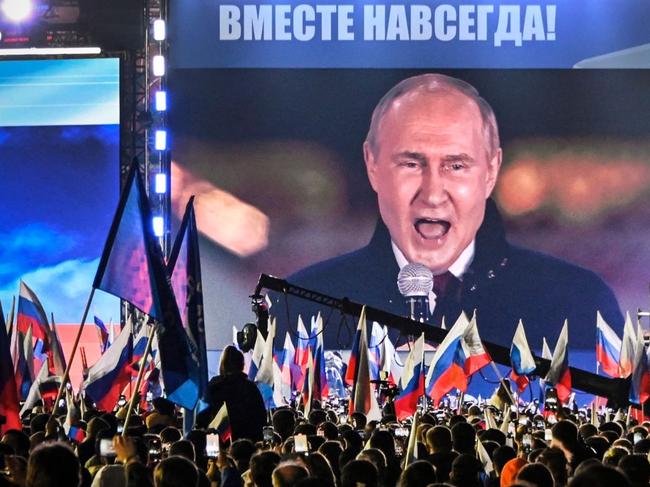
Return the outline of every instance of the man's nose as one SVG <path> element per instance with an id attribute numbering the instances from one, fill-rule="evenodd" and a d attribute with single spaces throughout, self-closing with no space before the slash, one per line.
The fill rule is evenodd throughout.
<path id="1" fill-rule="evenodd" d="M 438 173 L 437 168 L 429 166 L 423 173 L 418 195 L 420 201 L 428 206 L 440 206 L 447 202 L 449 197 L 447 190 L 447 185 L 445 179 Z"/>

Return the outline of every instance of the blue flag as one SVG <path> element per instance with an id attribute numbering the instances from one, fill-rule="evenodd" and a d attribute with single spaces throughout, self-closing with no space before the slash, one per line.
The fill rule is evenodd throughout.
<path id="1" fill-rule="evenodd" d="M 110 347 L 109 333 L 103 321 L 98 317 L 94 315 L 94 322 L 100 333 L 102 344 L 101 350 L 103 354 L 107 349 L 109 345 Z"/>
<path id="2" fill-rule="evenodd" d="M 203 398 L 207 388 L 208 378 L 207 355 L 206 347 L 200 258 L 198 236 L 193 204 L 194 195 L 189 201 L 168 262 L 168 270 L 184 329 L 187 335 L 190 347 L 192 366 L 195 375 L 190 378 L 198 388 L 199 398 Z M 170 400 L 174 399 L 169 395 Z"/>
<path id="3" fill-rule="evenodd" d="M 159 322 L 157 331 L 163 382 L 166 396 L 182 407 L 193 409 L 198 399 L 198 387 L 192 378 L 195 374 L 187 335 L 184 331 L 178 308 L 167 272 L 161 249 L 153 233 L 151 225 L 151 212 L 141 177 L 134 162 L 131 168 L 104 248 L 93 286 L 126 300 Z"/>

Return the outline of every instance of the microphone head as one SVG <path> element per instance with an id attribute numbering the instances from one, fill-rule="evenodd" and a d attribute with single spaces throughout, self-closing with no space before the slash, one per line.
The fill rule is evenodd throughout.
<path id="1" fill-rule="evenodd" d="M 433 275 L 430 269 L 422 264 L 416 263 L 410 263 L 403 267 L 399 272 L 397 282 L 400 293 L 405 297 L 428 296 L 433 288 Z"/>

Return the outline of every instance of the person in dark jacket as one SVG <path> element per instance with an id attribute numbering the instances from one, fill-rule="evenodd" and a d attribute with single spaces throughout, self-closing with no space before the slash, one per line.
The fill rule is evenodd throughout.
<path id="1" fill-rule="evenodd" d="M 233 346 L 228 346 L 223 351 L 220 364 L 220 374 L 209 381 L 206 397 L 210 407 L 198 415 L 197 422 L 198 427 L 207 427 L 225 402 L 227 408 L 232 435 L 232 440 L 247 439 L 254 441 L 261 441 L 263 437 L 262 432 L 263 428 L 266 424 L 266 411 L 262 395 L 257 387 L 244 373 L 244 355 Z"/>

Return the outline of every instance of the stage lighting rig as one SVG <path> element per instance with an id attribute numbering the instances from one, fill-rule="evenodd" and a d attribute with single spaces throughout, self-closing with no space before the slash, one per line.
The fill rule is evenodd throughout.
<path id="1" fill-rule="evenodd" d="M 0 47 L 8 48 L 35 47 L 68 47 L 79 46 L 87 44 L 87 37 L 80 28 L 79 20 L 80 14 L 79 0 L 0 0 Z"/>
<path id="2" fill-rule="evenodd" d="M 245 353 L 254 348 L 258 332 L 265 339 L 268 333 L 269 306 L 264 295 L 257 293 L 250 296 L 252 309 L 256 316 L 256 323 L 246 323 L 243 327 L 241 331 L 237 332 L 237 344 L 241 351 Z"/>
<path id="3" fill-rule="evenodd" d="M 32 0 L 4 0 L 1 5 L 2 12 L 7 21 L 16 23 L 20 23 L 27 20 L 32 15 L 33 9 Z"/>

